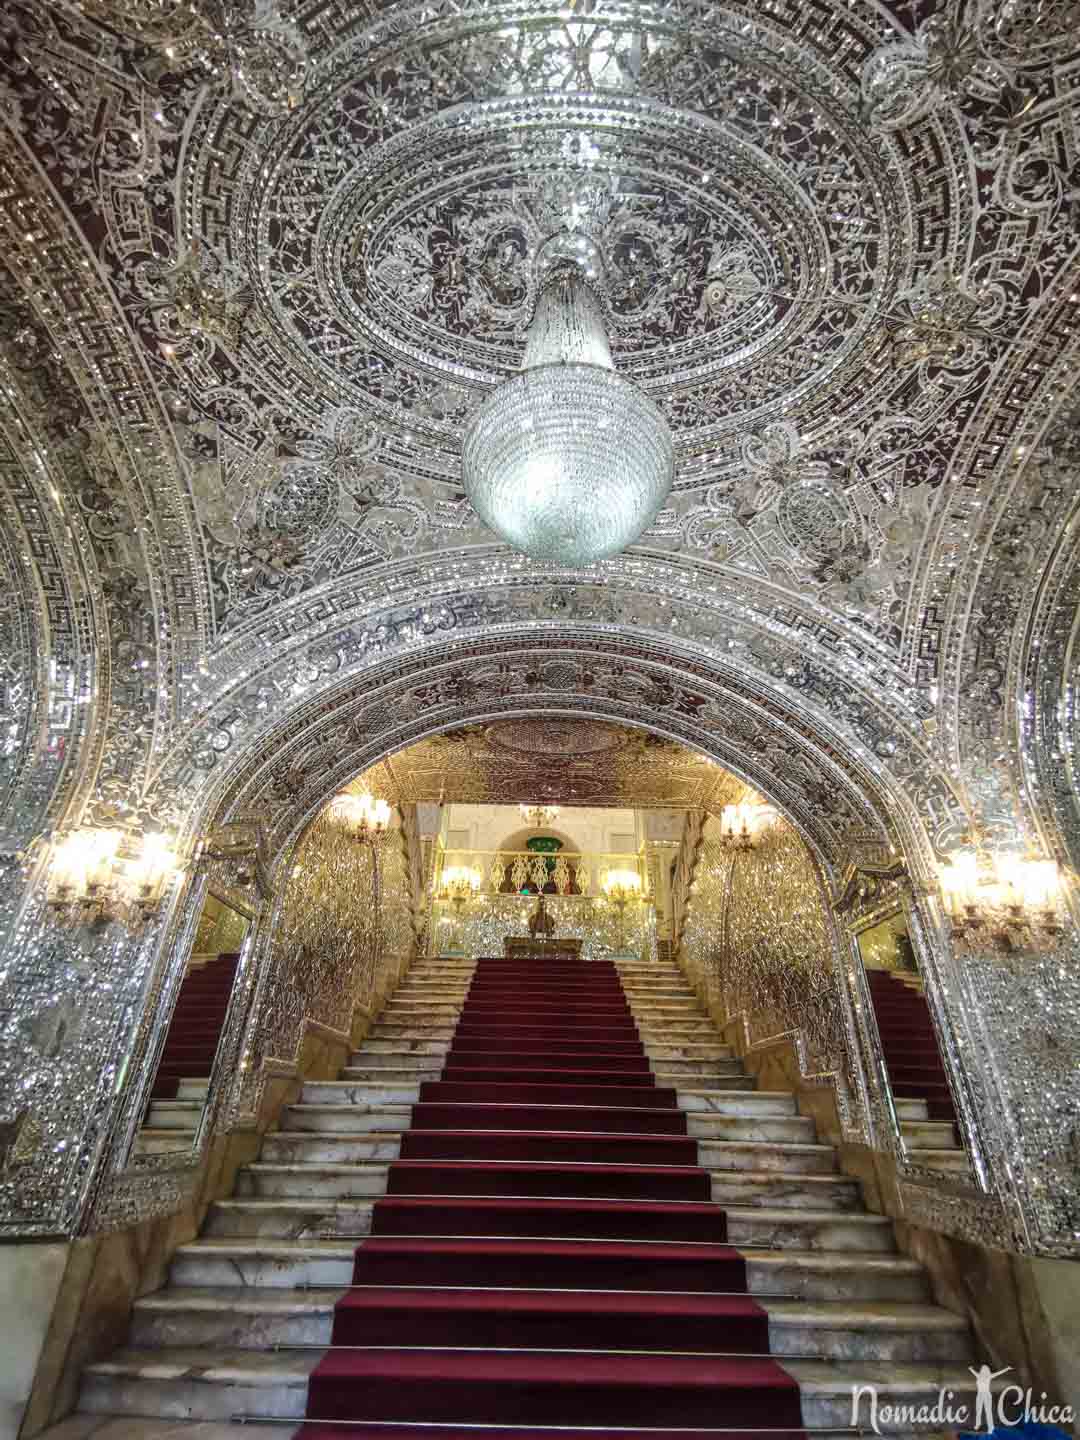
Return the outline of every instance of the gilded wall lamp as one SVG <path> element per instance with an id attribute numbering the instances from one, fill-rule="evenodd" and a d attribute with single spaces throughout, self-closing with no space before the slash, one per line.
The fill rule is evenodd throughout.
<path id="1" fill-rule="evenodd" d="M 171 835 L 155 832 L 137 835 L 114 828 L 78 827 L 55 839 L 47 883 L 47 902 L 56 919 L 68 926 L 103 925 L 117 921 L 132 930 L 141 929 L 160 907 L 169 888 L 181 869 Z"/>
<path id="2" fill-rule="evenodd" d="M 1053 949 L 1060 943 L 1064 930 L 1062 880 L 1057 862 L 1037 855 L 998 854 L 990 851 L 976 831 L 969 839 L 971 843 L 950 855 L 939 871 L 944 906 L 951 925 L 953 946 L 962 953 L 1006 953 L 1016 951 Z"/>

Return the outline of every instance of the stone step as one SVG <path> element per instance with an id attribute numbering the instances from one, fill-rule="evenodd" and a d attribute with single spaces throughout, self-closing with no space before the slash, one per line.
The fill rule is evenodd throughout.
<path id="1" fill-rule="evenodd" d="M 318 1164 L 307 1162 L 295 1165 L 267 1163 L 260 1162 L 240 1168 L 237 1174 L 234 1194 L 238 1198 L 273 1199 L 328 1199 L 336 1201 L 363 1198 L 378 1198 L 385 1195 L 389 1171 L 386 1164 L 369 1161 L 333 1164 L 329 1163 Z"/>
<path id="2" fill-rule="evenodd" d="M 695 1092 L 732 1091 L 755 1091 L 757 1083 L 756 1078 L 747 1074 L 740 1069 L 725 1073 L 709 1075 L 668 1072 L 666 1068 L 657 1068 L 654 1072 L 658 1085 L 677 1088 L 681 1095 L 683 1086 L 693 1085 Z"/>
<path id="3" fill-rule="evenodd" d="M 415 1104 L 419 1098 L 419 1082 L 415 1080 L 395 1083 L 386 1082 L 352 1083 L 346 1080 L 332 1081 L 309 1081 L 304 1084 L 301 1094 L 301 1103 L 305 1105 L 364 1105 Z"/>
<path id="4" fill-rule="evenodd" d="M 703 1140 L 698 1142 L 698 1162 L 711 1170 L 748 1170 L 758 1172 L 775 1170 L 790 1174 L 835 1174 L 837 1169 L 837 1156 L 831 1145 L 788 1143 Z"/>
<path id="5" fill-rule="evenodd" d="M 943 1392 L 952 1392 L 947 1401 L 955 1415 L 963 1409 L 970 1421 L 974 1416 L 975 1383 L 968 1369 L 931 1363 L 898 1363 L 871 1359 L 838 1361 L 786 1360 L 784 1368 L 800 1386 L 803 1426 L 811 1428 L 850 1426 L 854 1417 L 860 1427 L 869 1428 L 871 1421 L 870 1401 L 865 1387 L 874 1386 L 879 1406 L 934 1407 Z M 911 1423 L 890 1425 L 883 1419 L 879 1428 L 883 1434 L 911 1434 Z M 852 1417 L 854 1395 L 861 1396 L 858 1416 Z M 942 1426 L 931 1427 L 936 1435 L 942 1434 Z M 955 1434 L 956 1425 L 945 1428 Z"/>
<path id="6" fill-rule="evenodd" d="M 144 1126 L 136 1135 L 134 1145 L 134 1153 L 138 1155 L 152 1155 L 185 1152 L 193 1146 L 197 1132 L 195 1130 L 169 1129 L 150 1129 Z"/>
<path id="7" fill-rule="evenodd" d="M 685 1041 L 715 1040 L 719 1038 L 715 1027 L 708 1017 L 673 1018 L 662 1021 L 655 1017 L 645 1018 L 635 1014 L 635 1021 L 638 1031 L 646 1043 L 679 1043 Z"/>
<path id="8" fill-rule="evenodd" d="M 862 1212 L 861 1194 L 857 1182 L 837 1175 L 799 1172 L 722 1170 L 711 1170 L 712 1200 L 722 1206 L 757 1207 L 768 1209 L 802 1209 L 813 1211 Z"/>
<path id="9" fill-rule="evenodd" d="M 901 1133 L 907 1147 L 912 1150 L 931 1149 L 938 1151 L 950 1149 L 959 1151 L 961 1147 L 957 1144 L 954 1125 L 948 1121 L 925 1121 L 910 1121 L 901 1123 Z"/>
<path id="10" fill-rule="evenodd" d="M 129 1343 L 132 1348 L 161 1349 L 168 1347 L 230 1347 L 259 1350 L 275 1346 L 330 1345 L 334 1306 L 345 1291 L 268 1289 L 264 1287 L 244 1288 L 180 1287 L 165 1289 L 137 1300 L 133 1308 Z"/>
<path id="11" fill-rule="evenodd" d="M 439 1080 L 443 1067 L 441 1061 L 436 1064 L 429 1064 L 423 1068 L 417 1067 L 391 1068 L 387 1066 L 363 1067 L 349 1065 L 341 1071 L 341 1079 L 355 1085 L 374 1086 L 384 1089 L 388 1087 L 415 1086 L 425 1081 Z"/>
<path id="12" fill-rule="evenodd" d="M 740 1092 L 694 1092 L 701 1102 L 688 1106 L 682 1106 L 687 1116 L 688 1133 L 697 1136 L 713 1135 L 712 1129 L 702 1128 L 702 1122 L 711 1116 L 743 1117 L 786 1116 L 797 1117 L 796 1097 L 791 1092 L 773 1092 L 756 1090 Z M 680 1105 L 683 1092 L 679 1091 Z"/>
<path id="13" fill-rule="evenodd" d="M 350 1201 L 289 1199 L 283 1197 L 268 1199 L 241 1197 L 214 1202 L 209 1208 L 202 1233 L 208 1237 L 276 1238 L 280 1239 L 331 1238 L 336 1235 L 362 1235 L 369 1234 L 374 1201 Z"/>
<path id="14" fill-rule="evenodd" d="M 347 1286 L 353 1278 L 354 1244 L 346 1241 L 269 1239 L 262 1240 L 207 1238 L 183 1244 L 175 1251 L 169 1278 L 171 1286 L 256 1287 L 275 1290 L 307 1286 Z M 812 1299 L 848 1299 L 921 1302 L 930 1298 L 928 1279 L 922 1267 L 910 1258 L 894 1254 L 855 1251 L 801 1250 L 748 1250 L 746 1264 L 748 1291 L 766 1297 L 780 1295 Z"/>
<path id="15" fill-rule="evenodd" d="M 84 1369 L 78 1409 L 88 1413 L 230 1421 L 237 1416 L 302 1418 L 305 1413 L 309 1375 L 322 1356 L 319 1350 L 273 1351 L 238 1350 L 234 1348 L 146 1350 L 126 1348 Z"/>
<path id="16" fill-rule="evenodd" d="M 244 1349 L 330 1344 L 334 1306 L 343 1291 L 270 1290 L 258 1287 L 222 1290 L 200 1287 L 164 1290 L 135 1302 L 130 1341 L 131 1348 L 152 1349 L 223 1346 Z M 960 1363 L 970 1358 L 970 1335 L 964 1319 L 934 1305 L 894 1302 L 887 1306 L 849 1300 L 765 1300 L 761 1301 L 769 1317 L 770 1353 L 777 1356 L 827 1356 L 834 1359 L 869 1358 L 879 1360 Z M 376 1286 L 381 1292 L 378 1300 L 392 1309 L 395 1298 L 408 1302 L 413 1298 L 412 1290 Z M 467 1289 L 454 1292 L 467 1299 Z M 516 1291 L 507 1290 L 508 1301 Z"/>
<path id="17" fill-rule="evenodd" d="M 860 1304 L 852 1301 L 774 1301 L 763 1302 L 769 1317 L 770 1352 L 777 1357 L 822 1356 L 837 1360 L 872 1359 L 879 1362 L 902 1363 L 966 1364 L 973 1356 L 968 1321 L 936 1305 L 891 1302 L 887 1305 Z"/>
<path id="18" fill-rule="evenodd" d="M 323 1353 L 319 1350 L 277 1350 L 269 1352 L 228 1348 L 177 1347 L 164 1350 L 125 1349 L 85 1369 L 79 1409 L 94 1414 L 160 1417 L 174 1422 L 178 1415 L 194 1421 L 232 1421 L 238 1416 L 292 1418 L 298 1421 L 305 1415 L 308 1379 Z M 804 1427 L 844 1430 L 852 1420 L 852 1395 L 870 1384 L 876 1387 L 880 1404 L 934 1406 L 942 1389 L 953 1391 L 952 1405 L 967 1405 L 967 1415 L 974 1415 L 974 1386 L 971 1374 L 962 1366 L 855 1359 L 820 1361 L 792 1358 L 783 1366 L 800 1386 Z M 597 1440 L 615 1440 L 618 1431 L 596 1429 Z M 858 1420 L 869 1424 L 869 1402 L 864 1400 Z M 269 1427 L 242 1433 L 253 1440 Z M 199 1440 L 220 1440 L 216 1427 L 213 1436 L 199 1434 Z M 575 1426 L 575 1432 L 587 1436 L 591 1431 Z M 125 1429 L 125 1438 L 135 1440 L 131 1430 Z"/>
<path id="19" fill-rule="evenodd" d="M 970 1157 L 966 1151 L 955 1148 L 950 1150 L 916 1149 L 911 1152 L 911 1159 L 914 1164 L 933 1170 L 949 1174 L 969 1176 L 972 1172 Z"/>
<path id="20" fill-rule="evenodd" d="M 454 1026 L 440 1025 L 425 1026 L 415 1022 L 401 1024 L 378 1021 L 372 1028 L 369 1038 L 377 1040 L 444 1042 L 449 1042 L 454 1032 Z"/>
<path id="21" fill-rule="evenodd" d="M 411 1123 L 411 1105 L 301 1105 L 283 1107 L 281 1118 L 282 1129 L 289 1131 L 355 1133 L 359 1131 L 374 1131 L 400 1133 L 408 1129 Z"/>
<path id="22" fill-rule="evenodd" d="M 181 1078 L 178 1084 L 176 1097 L 176 1101 L 194 1101 L 205 1105 L 209 1088 L 209 1078 Z"/>
<path id="23" fill-rule="evenodd" d="M 292 1132 L 279 1131 L 268 1133 L 264 1138 L 258 1163 L 291 1165 L 348 1164 L 364 1161 L 388 1162 L 398 1158 L 401 1142 L 399 1135 L 382 1132 L 366 1132 L 361 1130 L 350 1134 Z"/>
<path id="24" fill-rule="evenodd" d="M 785 1207 L 765 1208 L 726 1206 L 728 1242 L 738 1248 L 749 1247 L 776 1250 L 798 1249 L 809 1250 L 895 1252 L 895 1244 L 892 1223 L 887 1217 L 867 1213 L 826 1210 L 815 1211 Z"/>
<path id="25" fill-rule="evenodd" d="M 362 1055 L 366 1058 L 376 1054 L 384 1054 L 396 1056 L 407 1054 L 445 1056 L 449 1046 L 449 1040 L 408 1039 L 378 1038 L 366 1038 L 357 1051 L 353 1052 L 353 1058 Z"/>
<path id="26" fill-rule="evenodd" d="M 178 1247 L 170 1267 L 169 1280 L 172 1286 L 254 1286 L 271 1289 L 327 1285 L 346 1286 L 352 1281 L 355 1243 L 350 1241 L 267 1239 L 259 1241 L 239 1237 L 233 1239 L 203 1238 Z"/>
<path id="27" fill-rule="evenodd" d="M 811 1146 L 817 1138 L 813 1119 L 792 1114 L 776 1114 L 766 1113 L 761 1115 L 739 1114 L 735 1115 L 701 1114 L 687 1116 L 688 1133 L 698 1139 L 724 1143 L 735 1142 L 763 1142 L 769 1145 L 789 1143 Z M 754 1099 L 761 1093 L 755 1092 Z"/>
<path id="28" fill-rule="evenodd" d="M 167 1129 L 196 1131 L 204 1106 L 203 1101 L 153 1100 L 150 1105 L 146 1120 L 147 1128 L 162 1130 Z"/>
<path id="29" fill-rule="evenodd" d="M 669 1059 L 694 1061 L 731 1059 L 736 1058 L 731 1046 L 707 1041 L 696 1043 L 692 1042 L 679 1045 L 658 1042 L 645 1046 L 645 1053 L 652 1060 L 657 1061 Z"/>
<path id="30" fill-rule="evenodd" d="M 897 1254 L 850 1251 L 837 1252 L 784 1249 L 747 1251 L 746 1256 L 747 1287 L 752 1295 L 785 1295 L 814 1300 L 858 1299 L 863 1300 L 924 1302 L 930 1299 L 930 1286 L 925 1270 L 917 1261 Z"/>
<path id="31" fill-rule="evenodd" d="M 659 1078 L 661 1074 L 667 1078 L 661 1083 L 674 1083 L 678 1079 L 693 1077 L 745 1076 L 745 1071 L 741 1060 L 733 1058 L 711 1060 L 650 1056 L 652 1070 Z"/>
<path id="32" fill-rule="evenodd" d="M 347 1078 L 349 1071 L 356 1069 L 387 1071 L 412 1071 L 436 1069 L 440 1071 L 445 1062 L 445 1054 L 418 1053 L 410 1051 L 396 1052 L 377 1051 L 368 1053 L 362 1048 L 350 1056 L 347 1066 L 342 1070 L 342 1076 Z"/>
<path id="33" fill-rule="evenodd" d="M 928 1120 L 928 1108 L 926 1100 L 898 1098 L 894 1096 L 893 1103 L 898 1120 L 902 1122 Z"/>

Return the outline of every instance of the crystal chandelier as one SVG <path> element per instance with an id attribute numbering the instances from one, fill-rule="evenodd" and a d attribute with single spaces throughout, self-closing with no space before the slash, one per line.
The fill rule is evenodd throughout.
<path id="1" fill-rule="evenodd" d="M 360 843 L 372 843 L 382 840 L 388 833 L 391 815 L 390 807 L 386 801 L 373 798 L 367 791 L 357 794 L 346 792 L 339 795 L 331 802 L 330 809 L 335 820 L 342 825 L 353 839 Z"/>
<path id="2" fill-rule="evenodd" d="M 519 809 L 520 816 L 526 824 L 538 828 L 548 828 L 556 823 L 560 814 L 560 808 L 554 805 L 532 804 L 534 805 L 520 804 Z"/>
<path id="3" fill-rule="evenodd" d="M 463 442 L 463 485 L 480 518 L 505 541 L 534 558 L 582 566 L 615 554 L 636 540 L 652 521 L 669 493 L 673 472 L 673 449 L 669 427 L 654 401 L 615 371 L 600 306 L 603 266 L 597 248 L 585 235 L 561 232 L 545 245 L 540 258 L 540 292 L 529 328 L 523 370 L 493 391 L 474 414 Z"/>

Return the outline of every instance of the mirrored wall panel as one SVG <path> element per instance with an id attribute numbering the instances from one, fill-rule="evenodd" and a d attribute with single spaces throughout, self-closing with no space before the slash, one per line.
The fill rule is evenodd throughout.
<path id="1" fill-rule="evenodd" d="M 215 1058 L 225 1023 L 242 948 L 251 921 L 212 892 L 207 892 L 184 976 L 158 1062 L 150 1100 L 136 1143 L 136 1155 L 189 1153 L 199 1130 Z"/>
<path id="2" fill-rule="evenodd" d="M 858 930 L 856 938 L 865 972 L 888 1082 L 905 1155 L 911 1164 L 968 1178 L 970 1172 L 929 1007 L 903 910 L 898 910 Z"/>

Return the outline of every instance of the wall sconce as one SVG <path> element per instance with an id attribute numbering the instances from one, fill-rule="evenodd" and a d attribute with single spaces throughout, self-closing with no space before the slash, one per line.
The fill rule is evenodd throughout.
<path id="1" fill-rule="evenodd" d="M 391 812 L 389 804 L 381 799 L 374 799 L 367 791 L 360 794 L 345 793 L 338 795 L 331 803 L 330 809 L 333 816 L 349 833 L 352 838 L 359 843 L 374 843 L 383 839 L 389 831 Z"/>
<path id="2" fill-rule="evenodd" d="M 776 810 L 769 805 L 744 802 L 724 806 L 721 815 L 720 844 L 726 848 L 737 850 L 750 850 L 757 846 L 766 830 L 776 818 Z"/>
<path id="3" fill-rule="evenodd" d="M 1052 949 L 1059 943 L 1064 932 L 1061 913 L 1061 878 L 1057 862 L 1036 856 L 997 855 L 980 846 L 954 853 L 939 872 L 944 905 L 952 927 L 954 947 L 962 953 L 997 952 Z"/>
<path id="4" fill-rule="evenodd" d="M 171 836 L 156 833 L 130 837 L 123 830 L 85 827 L 73 830 L 56 840 L 47 883 L 47 901 L 56 918 L 66 925 L 79 926 L 117 922 L 137 931 L 159 907 L 167 889 L 180 868 Z"/>
<path id="5" fill-rule="evenodd" d="M 625 913 L 628 903 L 643 897 L 643 888 L 642 879 L 638 870 L 626 869 L 608 869 L 601 877 L 601 888 L 605 896 L 616 908 L 618 915 L 618 934 L 617 945 L 619 953 L 625 949 Z"/>
<path id="6" fill-rule="evenodd" d="M 461 865 L 446 867 L 443 871 L 436 899 L 445 904 L 449 903 L 453 907 L 454 917 L 446 949 L 452 952 L 464 949 L 464 939 L 462 931 L 462 918 L 465 905 L 479 892 L 482 882 L 482 875 L 478 868 Z"/>

